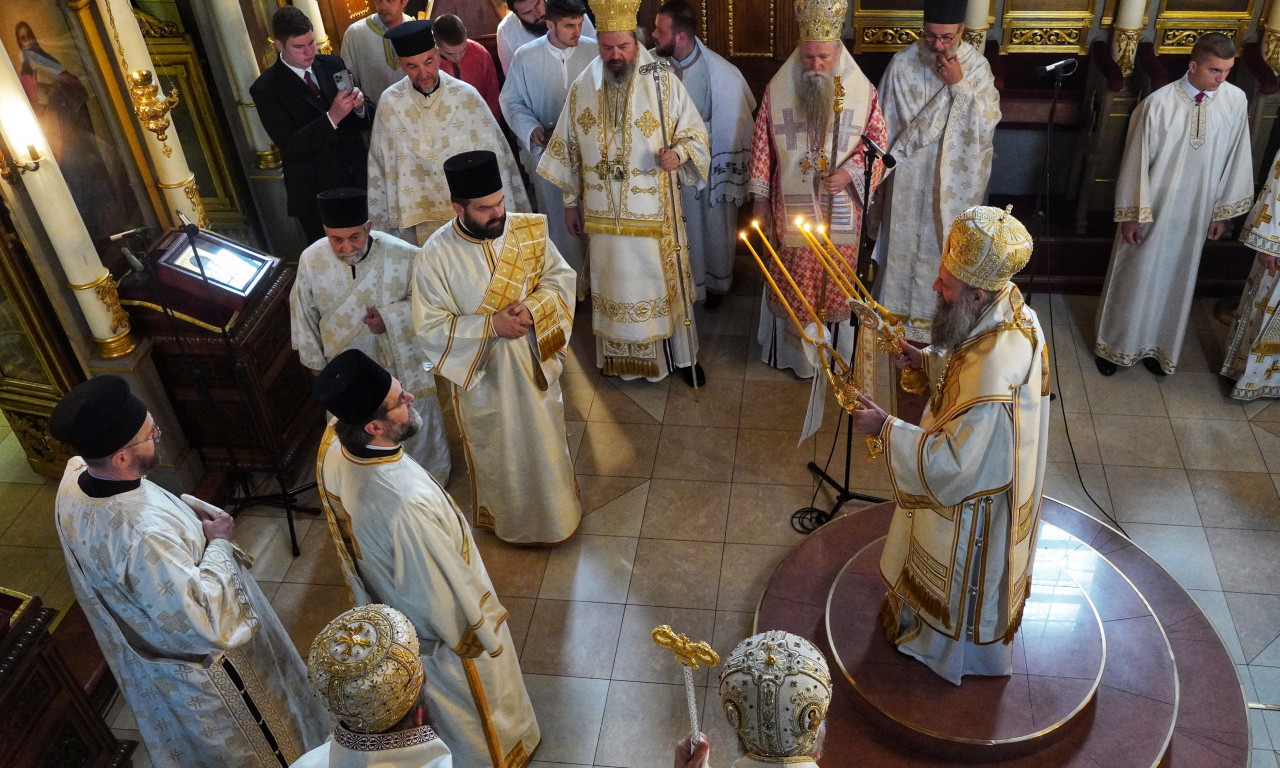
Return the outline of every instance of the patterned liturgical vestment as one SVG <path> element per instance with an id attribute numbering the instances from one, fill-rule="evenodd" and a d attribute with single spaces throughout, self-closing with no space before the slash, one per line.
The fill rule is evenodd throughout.
<path id="1" fill-rule="evenodd" d="M 1255 259 L 1239 304 L 1235 320 L 1228 337 L 1228 345 L 1220 373 L 1236 382 L 1231 394 L 1237 399 L 1252 400 L 1261 397 L 1280 397 L 1280 324 L 1277 320 L 1277 310 L 1280 306 L 1280 270 L 1267 268 Z M 1245 222 L 1240 238 L 1243 243 L 1261 255 L 1280 257 L 1280 209 L 1280 152 L 1276 152 L 1266 182 Z"/>

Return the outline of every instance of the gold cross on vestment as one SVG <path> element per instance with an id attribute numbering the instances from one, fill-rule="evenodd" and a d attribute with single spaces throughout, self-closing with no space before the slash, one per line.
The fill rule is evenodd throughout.
<path id="1" fill-rule="evenodd" d="M 1273 361 L 1271 365 L 1265 372 L 1265 379 L 1270 380 L 1275 373 L 1280 372 L 1280 362 Z"/>
<path id="2" fill-rule="evenodd" d="M 1255 219 L 1251 227 L 1256 227 L 1260 224 L 1270 223 L 1273 217 L 1267 213 L 1268 205 L 1264 204 Z"/>
<path id="3" fill-rule="evenodd" d="M 1273 179 L 1280 179 L 1280 161 L 1274 166 Z"/>

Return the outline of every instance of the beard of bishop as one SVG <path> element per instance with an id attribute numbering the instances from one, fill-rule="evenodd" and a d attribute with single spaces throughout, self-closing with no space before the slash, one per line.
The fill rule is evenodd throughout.
<path id="1" fill-rule="evenodd" d="M 605 118 L 615 131 L 621 131 L 625 129 L 626 112 L 626 104 L 630 82 L 635 71 L 636 64 L 634 58 L 617 71 L 606 65 L 604 69 L 605 101 L 606 110 Z"/>
<path id="2" fill-rule="evenodd" d="M 821 137 L 825 135 L 833 113 L 834 101 L 834 81 L 832 73 L 808 71 L 799 68 L 794 82 L 796 101 L 800 114 L 811 135 Z"/>
<path id="3" fill-rule="evenodd" d="M 969 336 L 981 315 L 989 305 L 988 303 L 976 304 L 971 300 L 972 294 L 966 291 L 956 302 L 947 302 L 941 294 L 937 295 L 936 306 L 931 329 L 931 346 L 940 351 L 951 351 L 964 342 Z"/>

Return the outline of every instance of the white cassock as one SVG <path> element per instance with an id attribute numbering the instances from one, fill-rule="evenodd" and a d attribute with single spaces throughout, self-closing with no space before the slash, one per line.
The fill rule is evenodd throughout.
<path id="1" fill-rule="evenodd" d="M 411 299 L 413 264 L 419 249 L 383 232 L 370 232 L 371 246 L 366 256 L 354 265 L 340 263 L 326 238 L 319 239 L 300 254 L 297 276 L 290 295 L 292 345 L 304 366 L 317 372 L 344 350 L 355 348 L 362 351 L 399 379 L 404 389 L 416 397 L 411 407 L 422 417 L 422 427 L 406 446 L 410 454 L 442 483 L 448 484 L 451 463 L 444 419 L 436 393 L 435 375 L 425 369 L 414 331 Z M 369 305 L 377 308 L 387 329 L 384 334 L 373 334 L 362 320 Z"/>
<path id="2" fill-rule="evenodd" d="M 1114 221 L 1139 221 L 1143 243 L 1134 246 L 1124 241 L 1118 227 L 1097 314 L 1096 355 L 1126 367 L 1148 357 L 1156 359 L 1167 374 L 1175 371 L 1188 319 L 1202 249 L 1210 222 L 1233 218 L 1250 210 L 1253 195 L 1251 153 L 1245 94 L 1227 82 L 1197 105 L 1195 90 L 1184 77 L 1154 92 L 1135 109 L 1131 117 L 1124 155 L 1117 182 Z"/>
<path id="3" fill-rule="evenodd" d="M 555 544 L 574 535 L 582 516 L 564 422 L 564 403 L 559 379 L 572 327 L 575 275 L 546 236 L 545 218 L 538 214 L 509 214 L 504 234 L 493 240 L 477 240 L 463 233 L 456 220 L 435 233 L 423 248 L 415 268 L 413 304 L 416 330 L 427 359 L 442 377 L 449 379 L 470 474 L 475 526 L 492 530 L 502 541 L 523 544 Z M 516 301 L 523 303 L 534 319 L 534 328 L 524 337 L 509 340 L 495 334 L 490 316 Z"/>
<path id="4" fill-rule="evenodd" d="M 469 84 L 440 71 L 438 87 L 429 96 L 418 92 L 407 77 L 386 89 L 375 115 L 368 160 L 368 207 L 375 229 L 390 233 L 420 246 L 430 234 L 455 216 L 442 163 L 456 154 L 476 150 L 489 150 L 496 154 L 503 178 L 507 211 L 527 211 L 529 206 L 518 165 L 499 126 L 479 92 Z"/>
<path id="5" fill-rule="evenodd" d="M 958 685 L 963 674 L 1008 675 L 1012 670 L 1012 640 L 1020 624 L 1023 604 L 1029 592 L 1046 457 L 1049 410 L 1049 360 L 1038 318 L 1011 282 L 979 320 L 965 342 L 943 359 L 926 348 L 926 373 L 933 384 L 930 402 L 918 427 L 890 416 L 881 432 L 896 506 L 880 563 L 881 575 L 890 589 L 882 609 L 891 640 L 901 651 L 922 661 L 941 677 Z"/>
<path id="6" fill-rule="evenodd" d="M 450 750 L 429 725 L 394 732 L 377 734 L 350 732 L 339 724 L 330 740 L 307 753 L 291 764 L 290 768 L 453 768 L 454 762 Z"/>
<path id="7" fill-rule="evenodd" d="M 384 37 L 388 29 L 377 14 L 373 13 L 351 24 L 342 37 L 341 57 L 356 79 L 356 83 L 364 94 L 366 99 L 376 106 L 383 91 L 392 84 L 405 77 L 391 43 Z M 402 22 L 412 20 L 410 16 L 404 14 Z"/>
<path id="8" fill-rule="evenodd" d="M 401 612 L 412 622 L 418 634 L 425 679 L 423 689 L 432 726 L 448 746 L 458 766 L 502 768 L 525 765 L 541 737 L 507 624 L 507 610 L 500 604 L 464 517 L 445 489 L 401 450 L 366 450 L 358 457 L 341 446 L 331 426 L 323 436 L 317 462 L 317 479 L 330 530 L 356 606 L 382 602 Z"/>
<path id="9" fill-rule="evenodd" d="M 504 75 L 508 73 L 515 55 L 519 48 L 547 34 L 544 28 L 536 34 L 526 29 L 516 14 L 512 12 L 502 18 L 496 29 L 496 40 L 500 63 L 502 67 Z M 583 16 L 582 21 L 581 38 L 590 38 L 594 41 L 597 37 L 596 29 L 589 16 Z"/>
<path id="10" fill-rule="evenodd" d="M 307 670 L 285 630 L 248 569 L 249 557 L 225 539 L 206 540 L 199 517 L 187 504 L 145 478 L 133 489 L 103 498 L 90 497 L 77 484 L 85 462 L 79 456 L 69 460 L 56 496 L 56 523 L 74 592 L 125 698 L 137 717 L 138 727 L 154 765 L 178 768 L 245 766 L 278 767 L 324 741 L 333 721 L 309 686 Z"/>
<path id="11" fill-rule="evenodd" d="M 575 81 L 537 172 L 561 189 L 565 206 L 580 206 L 586 235 L 597 362 L 606 375 L 660 379 L 676 368 L 692 365 L 697 348 L 691 303 L 696 299 L 688 259 L 688 237 L 684 229 L 679 194 L 673 194 L 672 174 L 658 168 L 658 149 L 669 145 L 682 161 L 676 172 L 678 184 L 703 187 L 709 175 L 709 146 L 705 127 L 686 90 L 669 69 L 660 71 L 660 93 L 653 76 L 640 72 L 655 60 L 647 50 L 637 52 L 632 80 L 621 88 L 605 85 L 603 63 L 598 57 Z M 614 104 L 622 113 L 611 117 Z"/>
<path id="12" fill-rule="evenodd" d="M 738 208 L 747 198 L 746 184 L 749 176 L 753 122 L 752 115 L 756 102 L 745 79 L 737 68 L 695 38 L 695 49 L 683 66 L 672 57 L 667 57 L 708 130 L 710 146 L 710 175 L 707 187 L 682 186 L 680 191 L 690 246 L 689 257 L 698 300 L 705 299 L 707 290 L 719 294 L 727 294 L 731 286 L 737 239 L 736 229 Z"/>
<path id="13" fill-rule="evenodd" d="M 967 208 L 984 202 L 992 163 L 994 131 L 1001 118 L 999 97 L 988 61 L 975 47 L 962 43 L 956 47 L 964 79 L 949 87 L 937 77 L 936 54 L 919 43 L 895 53 L 878 87 L 889 140 L 888 150 L 898 162 L 880 192 L 884 204 L 878 215 L 880 222 L 874 256 L 881 269 L 875 285 L 881 305 L 900 318 L 909 340 L 928 343 L 937 298 L 932 286 L 937 277 L 945 237 L 954 219 Z"/>
<path id="14" fill-rule="evenodd" d="M 586 298 L 583 240 L 569 234 L 564 218 L 564 203 L 560 190 L 535 172 L 545 149 L 531 142 L 530 135 L 537 126 L 544 128 L 544 141 L 549 141 L 564 105 L 570 86 L 598 54 L 596 40 L 581 36 L 578 46 L 562 49 L 554 47 L 545 35 L 517 49 L 499 99 L 502 113 L 521 147 L 521 161 L 533 182 L 538 211 L 546 216 L 550 238 L 562 255 L 579 276 L 579 297 Z"/>
<path id="15" fill-rule="evenodd" d="M 1228 336 L 1228 345 L 1220 373 L 1236 382 L 1231 394 L 1237 399 L 1252 400 L 1261 397 L 1280 397 L 1280 323 L 1275 319 L 1280 305 L 1280 270 L 1265 268 L 1255 259 L 1239 304 L 1235 320 Z M 1245 227 L 1240 236 L 1241 241 L 1259 254 L 1280 257 L 1280 222 L 1276 213 L 1280 208 L 1280 152 L 1274 157 L 1266 182 L 1246 220 Z"/>

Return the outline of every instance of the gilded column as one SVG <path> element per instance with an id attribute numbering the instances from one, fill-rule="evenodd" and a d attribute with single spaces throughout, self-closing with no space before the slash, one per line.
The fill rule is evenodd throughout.
<path id="1" fill-rule="evenodd" d="M 1146 11 L 1147 0 L 1119 0 L 1116 8 L 1111 49 L 1111 55 L 1125 77 L 1131 76 L 1134 70 L 1134 64 L 1141 31 L 1143 27 L 1143 18 Z"/>
<path id="2" fill-rule="evenodd" d="M 1280 0 L 1273 0 L 1263 24 L 1263 36 L 1262 45 L 1264 59 L 1275 73 L 1280 74 Z"/>
<path id="3" fill-rule="evenodd" d="M 985 45 L 986 34 L 989 29 L 988 20 L 990 8 L 990 0 L 968 0 L 965 18 L 965 26 L 964 39 L 971 44 L 981 52 Z"/>
<path id="4" fill-rule="evenodd" d="M 260 74 L 253 44 L 250 38 L 238 0 L 210 0 L 210 8 L 215 22 L 224 60 L 227 64 L 241 119 L 247 136 L 257 156 L 257 164 L 260 169 L 280 168 L 281 161 L 278 149 L 274 147 L 260 121 L 258 114 L 250 96 L 250 87 Z"/>
<path id="5" fill-rule="evenodd" d="M 167 95 L 162 93 L 153 73 L 154 66 L 128 0 L 97 0 L 114 55 L 127 83 L 134 113 L 143 128 L 143 142 L 156 173 L 157 183 L 169 210 L 171 223 L 176 224 L 178 220 L 174 211 L 181 211 L 202 227 L 207 226 L 207 219 L 194 175 L 188 166 L 183 149 L 176 136 L 169 133 L 171 123 L 168 113 L 179 101 L 176 89 Z"/>
<path id="6" fill-rule="evenodd" d="M 334 53 L 331 42 L 328 37 L 318 3 L 314 0 L 295 0 L 292 4 L 302 10 L 308 17 L 312 23 L 314 30 L 314 37 L 317 49 L 320 53 L 329 54 Z"/>
<path id="7" fill-rule="evenodd" d="M 7 179 L 9 184 L 25 188 L 102 356 L 106 358 L 123 357 L 133 351 L 137 341 L 131 336 L 128 315 L 119 304 L 115 282 L 98 258 L 96 249 L 39 125 L 9 57 L 0 55 L 0 131 L 6 151 L 20 162 L 30 159 L 32 148 L 39 157 L 39 169 L 20 172 L 15 168 Z"/>

